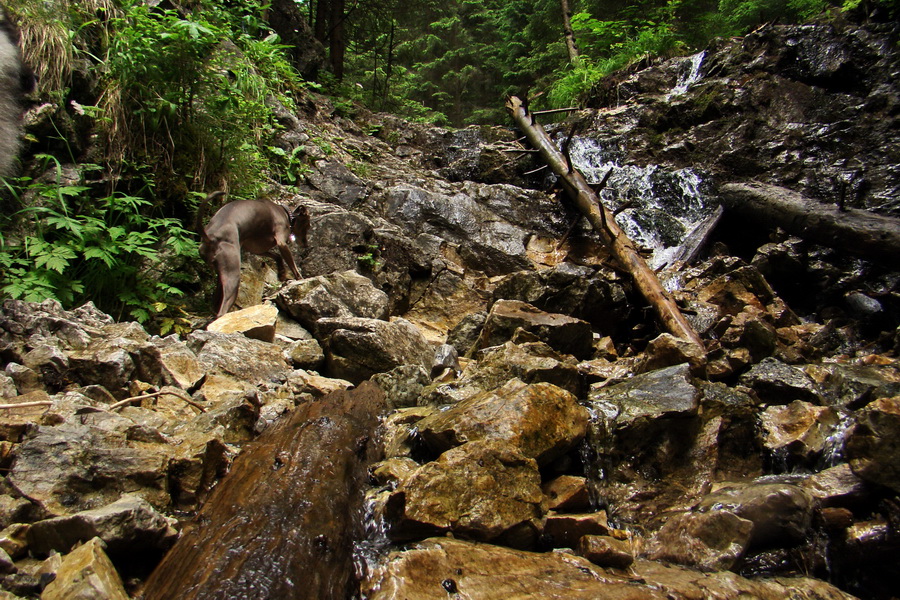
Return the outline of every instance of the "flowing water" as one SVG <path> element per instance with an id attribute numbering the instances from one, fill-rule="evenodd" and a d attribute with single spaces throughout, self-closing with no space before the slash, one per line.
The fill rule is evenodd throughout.
<path id="1" fill-rule="evenodd" d="M 622 153 L 596 139 L 574 136 L 569 145 L 570 156 L 573 164 L 591 185 L 600 183 L 608 171 L 612 172 L 599 196 L 605 206 L 616 214 L 616 222 L 634 242 L 652 252 L 647 262 L 652 269 L 659 269 L 680 259 L 685 248 L 696 233 L 716 212 L 715 203 L 711 201 L 706 184 L 697 172 L 689 168 L 670 170 L 657 165 L 639 166 L 623 164 L 617 156 Z"/>
<path id="2" fill-rule="evenodd" d="M 702 79 L 701 68 L 707 52 L 705 50 L 686 58 L 677 83 L 667 95 L 666 98 L 669 99 L 686 93 L 690 86 Z"/>

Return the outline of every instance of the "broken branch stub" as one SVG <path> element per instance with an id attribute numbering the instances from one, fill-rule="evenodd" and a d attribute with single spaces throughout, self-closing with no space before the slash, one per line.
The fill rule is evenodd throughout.
<path id="1" fill-rule="evenodd" d="M 616 223 L 612 214 L 602 204 L 598 196 L 577 169 L 570 169 L 565 157 L 556 147 L 544 129 L 535 121 L 520 98 L 513 96 L 508 99 L 506 106 L 515 121 L 533 147 L 537 149 L 545 161 L 559 178 L 579 211 L 583 213 L 611 251 L 617 262 L 633 279 L 637 288 L 653 309 L 662 325 L 669 333 L 695 344 L 705 352 L 704 344 L 679 309 L 674 301 L 662 287 L 656 275 L 641 256 L 637 248 Z"/>

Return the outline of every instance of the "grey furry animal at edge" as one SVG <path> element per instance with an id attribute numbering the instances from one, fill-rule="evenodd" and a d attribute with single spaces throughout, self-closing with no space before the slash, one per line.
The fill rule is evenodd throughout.
<path id="1" fill-rule="evenodd" d="M 4 9 L 0 6 L 0 176 L 7 176 L 12 173 L 20 145 L 21 115 L 24 89 L 23 82 L 25 78 L 26 70 L 23 66 L 21 52 L 17 44 L 17 36 L 15 28 L 6 15 Z"/>

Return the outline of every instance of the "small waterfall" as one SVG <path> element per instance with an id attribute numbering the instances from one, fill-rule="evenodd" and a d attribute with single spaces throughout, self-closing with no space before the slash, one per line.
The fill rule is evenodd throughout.
<path id="1" fill-rule="evenodd" d="M 687 58 L 682 71 L 676 84 L 667 95 L 667 99 L 676 96 L 686 93 L 690 86 L 700 80 L 702 76 L 700 72 L 701 66 L 706 56 L 706 51 L 704 50 Z"/>
<path id="2" fill-rule="evenodd" d="M 569 146 L 572 162 L 589 183 L 599 183 L 609 169 L 613 171 L 600 195 L 605 207 L 617 213 L 616 222 L 632 240 L 652 251 L 652 256 L 647 262 L 651 268 L 658 269 L 679 260 L 683 249 L 694 233 L 716 210 L 704 192 L 705 185 L 701 177 L 691 168 L 668 170 L 654 164 L 643 167 L 620 164 L 614 153 L 597 140 L 583 137 L 574 137 Z"/>

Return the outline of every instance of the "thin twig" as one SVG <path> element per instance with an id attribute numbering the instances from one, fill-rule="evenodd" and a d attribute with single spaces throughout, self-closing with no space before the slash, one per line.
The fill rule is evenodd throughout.
<path id="1" fill-rule="evenodd" d="M 51 406 L 54 402 L 47 400 L 45 401 L 34 401 L 18 403 L 0 404 L 0 409 L 11 409 L 28 407 L 47 406 Z"/>
<path id="2" fill-rule="evenodd" d="M 581 109 L 578 107 L 568 107 L 570 108 L 547 109 L 545 110 L 533 111 L 532 114 L 537 115 L 542 115 L 559 113 L 566 112 L 573 112 Z"/>
<path id="3" fill-rule="evenodd" d="M 191 406 L 198 409 L 200 412 L 205 413 L 206 409 L 183 394 L 172 389 L 136 396 L 122 400 L 113 404 L 108 407 L 108 410 L 115 410 L 136 402 L 146 399 L 158 397 L 165 395 L 172 395 L 182 400 Z"/>
<path id="4" fill-rule="evenodd" d="M 531 175 L 546 169 L 549 166 L 545 165 L 542 165 L 542 166 L 524 173 L 523 172 L 523 176 Z"/>

